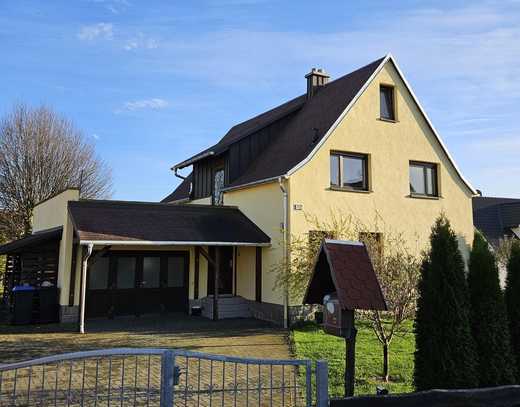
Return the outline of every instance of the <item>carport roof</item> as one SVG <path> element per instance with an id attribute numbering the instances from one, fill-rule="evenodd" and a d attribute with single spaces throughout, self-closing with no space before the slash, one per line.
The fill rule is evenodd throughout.
<path id="1" fill-rule="evenodd" d="M 60 240 L 62 235 L 63 227 L 57 227 L 48 229 L 36 232 L 24 238 L 17 240 L 11 242 L 0 246 L 0 255 L 11 253 L 16 253 L 23 249 L 30 247 L 36 244 L 39 244 L 53 240 Z"/>
<path id="2" fill-rule="evenodd" d="M 119 201 L 82 200 L 68 202 L 68 209 L 77 235 L 81 243 L 108 244 L 191 245 L 220 245 L 265 246 L 270 244 L 270 238 L 236 207 L 187 204 L 177 204 Z"/>

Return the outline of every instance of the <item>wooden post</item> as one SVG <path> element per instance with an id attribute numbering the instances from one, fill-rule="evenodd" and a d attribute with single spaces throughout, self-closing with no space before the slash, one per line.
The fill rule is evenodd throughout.
<path id="1" fill-rule="evenodd" d="M 199 289 L 200 259 L 200 250 L 199 246 L 195 246 L 195 252 L 194 273 L 194 299 L 199 299 Z"/>
<path id="2" fill-rule="evenodd" d="M 215 254 L 214 277 L 214 283 L 213 306 L 213 320 L 218 320 L 219 318 L 218 307 L 219 285 L 220 263 L 220 248 L 215 246 Z"/>
<path id="3" fill-rule="evenodd" d="M 345 381 L 345 397 L 354 397 L 355 373 L 355 356 L 356 338 L 357 330 L 354 328 L 350 338 L 346 338 L 346 345 L 347 349 L 346 352 L 347 356 L 346 358 Z"/>
<path id="4" fill-rule="evenodd" d="M 74 304 L 75 289 L 76 277 L 76 265 L 78 248 L 78 244 L 74 243 L 76 244 L 73 244 L 72 253 L 71 270 L 70 274 L 69 291 L 69 306 L 73 306 Z"/>

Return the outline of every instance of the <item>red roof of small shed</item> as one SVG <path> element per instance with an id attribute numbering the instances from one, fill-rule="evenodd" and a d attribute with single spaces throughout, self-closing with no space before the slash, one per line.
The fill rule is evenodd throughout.
<path id="1" fill-rule="evenodd" d="M 304 302 L 310 304 L 322 303 L 324 296 L 336 291 L 342 309 L 387 310 L 386 303 L 374 269 L 365 246 L 360 242 L 356 242 L 325 239 L 322 244 L 305 298 Z"/>

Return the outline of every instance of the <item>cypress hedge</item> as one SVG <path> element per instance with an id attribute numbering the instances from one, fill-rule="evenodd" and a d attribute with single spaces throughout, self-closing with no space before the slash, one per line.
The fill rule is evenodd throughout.
<path id="1" fill-rule="evenodd" d="M 430 238 L 430 249 L 424 259 L 419 287 L 418 308 L 415 321 L 416 343 L 414 381 L 417 390 L 425 390 L 435 388 L 453 389 L 460 388 L 472 388 L 478 386 L 477 364 L 475 345 L 471 333 L 469 311 L 469 295 L 462 256 L 458 248 L 457 238 L 445 216 L 441 215 L 434 224 Z"/>
<path id="2" fill-rule="evenodd" d="M 471 326 L 478 356 L 478 369 L 479 387 L 488 387 L 515 384 L 515 365 L 510 346 L 509 330 L 504 299 L 499 280 L 498 269 L 495 258 L 489 248 L 488 244 L 480 233 L 475 233 L 469 264 L 468 283 L 471 305 Z"/>
<path id="3" fill-rule="evenodd" d="M 520 383 L 520 242 L 516 241 L 512 246 L 511 252 L 507 267 L 507 274 L 505 295 L 508 317 L 513 356 L 516 362 L 517 368 L 517 383 Z"/>

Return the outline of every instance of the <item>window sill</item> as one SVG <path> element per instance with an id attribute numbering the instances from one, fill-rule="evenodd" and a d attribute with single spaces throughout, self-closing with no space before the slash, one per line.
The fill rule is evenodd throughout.
<path id="1" fill-rule="evenodd" d="M 388 119 L 380 117 L 377 120 L 390 123 L 398 123 L 398 120 L 394 119 Z"/>
<path id="2" fill-rule="evenodd" d="M 359 193 L 364 194 L 368 194 L 374 192 L 371 190 L 366 190 L 352 189 L 339 187 L 331 186 L 327 189 L 331 191 L 348 192 Z"/>
<path id="3" fill-rule="evenodd" d="M 409 198 L 417 199 L 434 200 L 438 200 L 442 199 L 442 196 L 433 196 L 417 194 L 411 194 L 406 196 Z"/>

